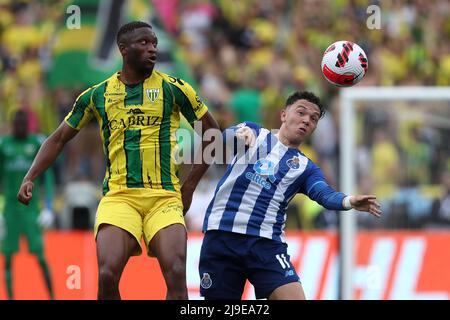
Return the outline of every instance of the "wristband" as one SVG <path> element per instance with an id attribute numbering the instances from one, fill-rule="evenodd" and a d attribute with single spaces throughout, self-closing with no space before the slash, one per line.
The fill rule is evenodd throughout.
<path id="1" fill-rule="evenodd" d="M 352 206 L 350 202 L 350 197 L 352 196 L 346 196 L 343 200 L 343 206 L 345 210 L 349 210 L 352 209 Z"/>

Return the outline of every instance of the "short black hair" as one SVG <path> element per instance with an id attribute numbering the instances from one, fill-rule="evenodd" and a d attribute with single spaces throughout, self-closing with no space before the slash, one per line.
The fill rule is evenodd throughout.
<path id="1" fill-rule="evenodd" d="M 145 22 L 139 21 L 134 21 L 121 26 L 117 34 L 116 41 L 118 46 L 119 44 L 120 38 L 125 34 L 126 34 L 140 28 L 146 27 L 152 29 L 152 26 L 149 24 Z"/>
<path id="2" fill-rule="evenodd" d="M 320 99 L 314 93 L 307 91 L 297 91 L 290 95 L 287 99 L 285 104 L 285 108 L 293 104 L 297 101 L 303 99 L 308 101 L 318 106 L 320 110 L 320 118 L 322 118 L 323 117 L 325 113 L 325 109 L 321 103 Z"/>

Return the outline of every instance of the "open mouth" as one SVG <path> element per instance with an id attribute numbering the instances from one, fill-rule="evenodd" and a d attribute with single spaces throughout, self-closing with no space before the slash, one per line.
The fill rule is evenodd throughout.
<path id="1" fill-rule="evenodd" d="M 304 128 L 299 128 L 298 131 L 303 134 L 306 134 L 307 132 L 308 131 Z"/>

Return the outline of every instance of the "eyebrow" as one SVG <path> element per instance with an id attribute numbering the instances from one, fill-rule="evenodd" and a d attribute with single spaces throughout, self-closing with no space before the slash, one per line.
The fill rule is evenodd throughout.
<path id="1" fill-rule="evenodd" d="M 138 39 L 145 38 L 153 38 L 157 39 L 157 37 L 155 33 L 154 32 L 150 34 L 144 34 L 136 35 L 137 40 Z"/>
<path id="2" fill-rule="evenodd" d="M 320 116 L 320 112 L 316 111 L 312 111 L 312 115 L 315 115 Z M 309 111 L 309 109 L 302 105 L 300 105 L 296 108 L 303 108 L 305 110 Z"/>

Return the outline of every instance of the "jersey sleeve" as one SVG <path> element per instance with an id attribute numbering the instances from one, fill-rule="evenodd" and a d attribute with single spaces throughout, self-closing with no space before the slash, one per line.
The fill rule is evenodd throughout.
<path id="1" fill-rule="evenodd" d="M 169 83 L 171 84 L 173 93 L 175 98 L 175 102 L 180 108 L 180 110 L 184 117 L 191 123 L 202 118 L 204 114 L 208 111 L 208 107 L 206 105 L 200 98 L 191 85 L 184 81 L 180 79 L 176 79 L 172 77 L 169 77 Z M 175 81 L 172 80 L 175 79 Z"/>
<path id="2" fill-rule="evenodd" d="M 343 206 L 342 201 L 346 195 L 344 193 L 335 191 L 331 186 L 329 186 L 320 168 L 311 161 L 310 162 L 310 167 L 306 170 L 308 170 L 306 179 L 300 188 L 299 192 L 306 194 L 309 198 L 315 201 L 324 207 L 331 210 L 346 210 Z"/>
<path id="3" fill-rule="evenodd" d="M 81 129 L 92 119 L 93 115 L 93 103 L 92 98 L 93 88 L 89 88 L 78 96 L 76 100 L 70 113 L 65 117 L 64 121 L 71 127 L 77 130 Z"/>

